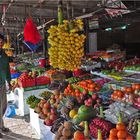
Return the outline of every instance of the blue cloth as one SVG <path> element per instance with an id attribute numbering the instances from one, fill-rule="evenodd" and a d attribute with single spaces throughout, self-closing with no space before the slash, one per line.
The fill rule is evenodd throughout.
<path id="1" fill-rule="evenodd" d="M 24 44 L 33 52 L 35 52 L 39 47 L 39 42 L 38 44 L 34 44 L 27 41 L 23 41 Z"/>

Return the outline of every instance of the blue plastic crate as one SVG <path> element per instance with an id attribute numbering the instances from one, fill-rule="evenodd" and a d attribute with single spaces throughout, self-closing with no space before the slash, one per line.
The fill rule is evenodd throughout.
<path id="1" fill-rule="evenodd" d="M 11 79 L 13 79 L 17 78 L 22 74 L 20 73 L 14 73 L 16 74 L 11 74 Z"/>

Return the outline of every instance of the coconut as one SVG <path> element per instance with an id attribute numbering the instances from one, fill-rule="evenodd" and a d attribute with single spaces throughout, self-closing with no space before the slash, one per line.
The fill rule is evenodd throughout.
<path id="1" fill-rule="evenodd" d="M 68 129 L 64 128 L 62 132 L 62 134 L 64 137 L 68 137 L 72 135 L 70 134 L 72 134 L 70 129 Z"/>
<path id="2" fill-rule="evenodd" d="M 54 95 L 56 95 L 60 94 L 60 91 L 57 89 L 53 91 Z"/>
<path id="3" fill-rule="evenodd" d="M 72 127 L 72 123 L 67 121 L 64 122 L 64 127 L 67 129 L 71 129 Z"/>
<path id="4" fill-rule="evenodd" d="M 61 125 L 58 130 L 58 133 L 62 135 L 62 131 L 64 127 L 62 126 L 64 125 Z"/>

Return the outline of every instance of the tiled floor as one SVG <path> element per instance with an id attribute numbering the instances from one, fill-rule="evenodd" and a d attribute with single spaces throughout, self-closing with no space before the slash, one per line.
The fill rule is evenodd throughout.
<path id="1" fill-rule="evenodd" d="M 22 117 L 16 116 L 13 118 L 5 118 L 5 126 L 9 128 L 10 130 L 10 132 L 6 133 L 3 134 L 3 138 L 1 139 L 0 140 L 37 140 L 39 139 L 35 132 L 30 125 L 29 120 L 29 116 Z"/>

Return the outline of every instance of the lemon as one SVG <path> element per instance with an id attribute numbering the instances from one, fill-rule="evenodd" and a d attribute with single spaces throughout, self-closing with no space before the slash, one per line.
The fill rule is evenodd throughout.
<path id="1" fill-rule="evenodd" d="M 76 109 L 72 109 L 69 113 L 69 117 L 72 118 L 74 118 L 75 115 L 77 115 L 77 110 Z"/>

